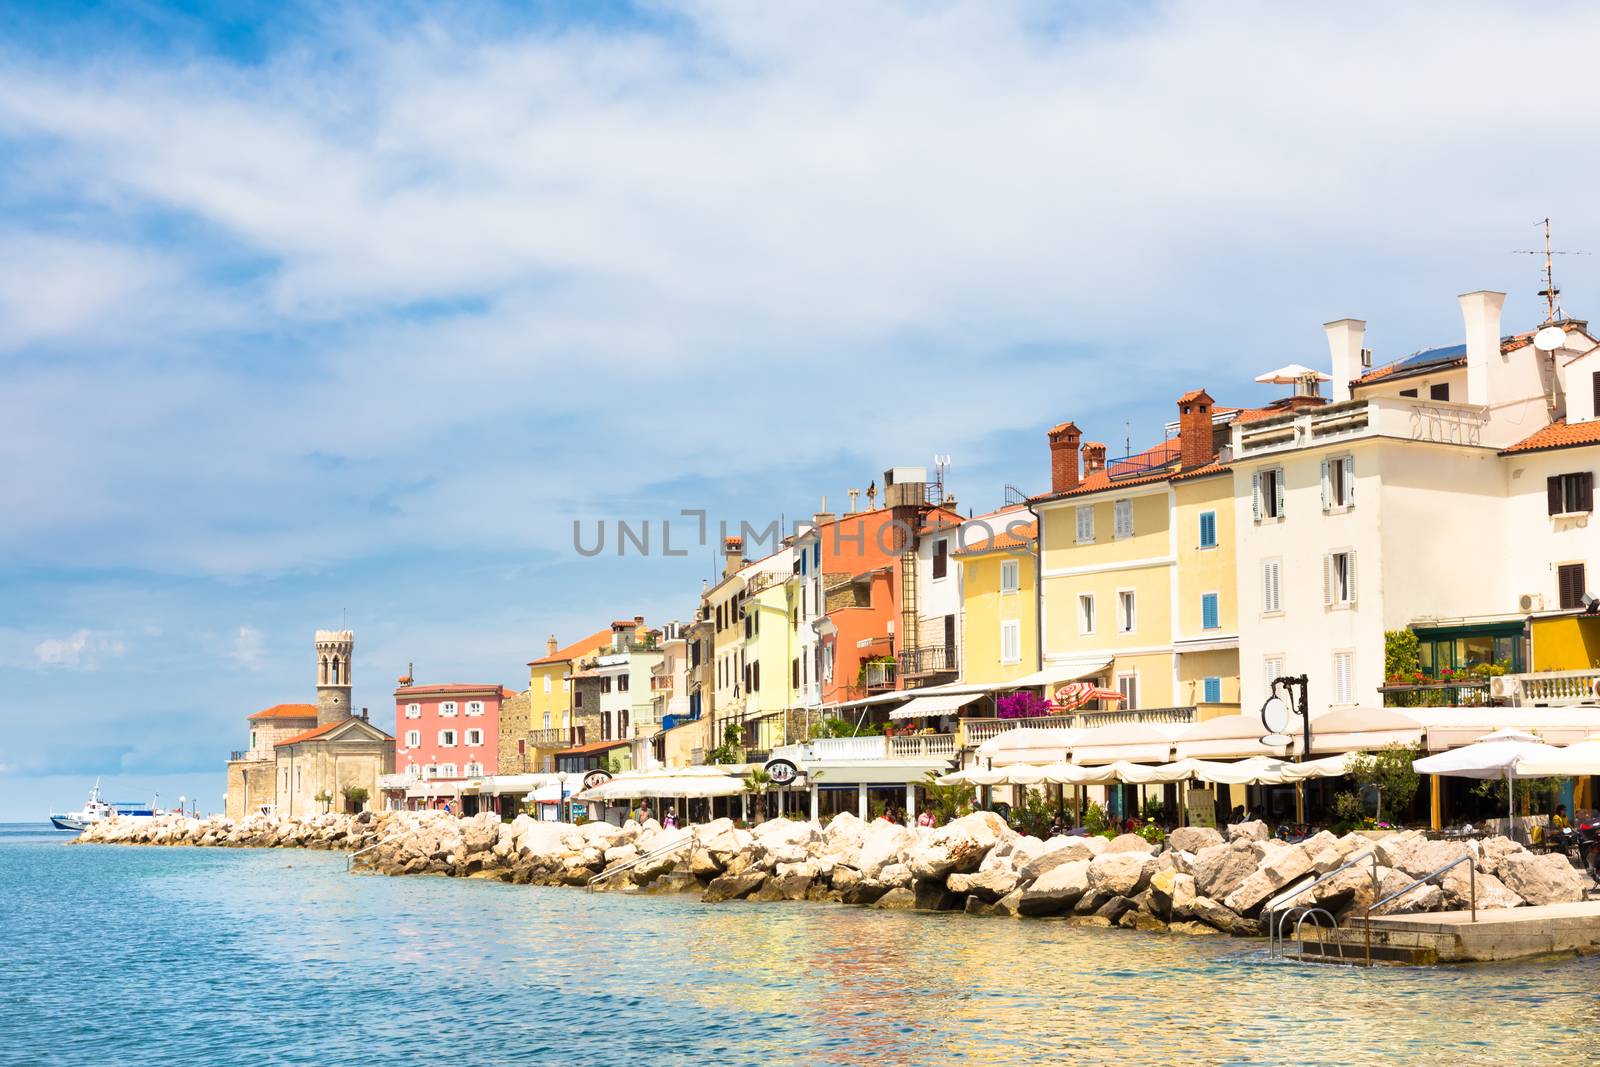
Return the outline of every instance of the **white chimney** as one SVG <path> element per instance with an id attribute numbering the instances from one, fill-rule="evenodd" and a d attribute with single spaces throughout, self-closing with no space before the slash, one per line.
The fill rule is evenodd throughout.
<path id="1" fill-rule="evenodd" d="M 1502 308 L 1507 294 L 1501 292 L 1482 290 L 1463 294 L 1459 297 L 1465 324 L 1467 375 L 1467 403 L 1487 406 L 1498 390 L 1494 388 L 1495 380 L 1500 379 L 1504 361 L 1500 349 Z"/>
<path id="2" fill-rule="evenodd" d="M 1363 342 L 1366 323 L 1362 320 L 1345 318 L 1324 324 L 1331 355 L 1332 392 L 1332 402 L 1337 403 L 1351 399 L 1350 382 L 1361 376 L 1364 370 L 1362 359 Z"/>

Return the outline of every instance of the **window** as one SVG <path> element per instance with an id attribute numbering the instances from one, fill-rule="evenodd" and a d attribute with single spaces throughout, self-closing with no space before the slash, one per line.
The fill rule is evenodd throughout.
<path id="1" fill-rule="evenodd" d="M 543 729 L 547 730 L 551 729 L 551 713 L 547 711 L 543 713 Z"/>
<path id="2" fill-rule="evenodd" d="M 411 719 L 419 718 L 421 714 L 421 705 L 418 703 L 408 703 L 405 707 L 405 717 Z"/>
<path id="3" fill-rule="evenodd" d="M 801 659 L 798 657 L 794 657 L 791 663 L 791 689 L 798 690 L 801 686 Z"/>
<path id="4" fill-rule="evenodd" d="M 583 693 L 580 691 L 574 694 L 573 699 L 574 707 L 579 708 L 583 708 Z"/>
<path id="5" fill-rule="evenodd" d="M 1284 511 L 1284 489 L 1282 468 L 1271 468 L 1255 472 L 1252 476 L 1253 516 L 1256 521 L 1282 518 Z"/>
<path id="6" fill-rule="evenodd" d="M 409 764 L 406 768 L 406 775 L 408 779 L 416 780 L 422 777 L 424 769 L 422 765 L 418 764 Z"/>
<path id="7" fill-rule="evenodd" d="M 1212 511 L 1204 511 L 1199 516 L 1199 548 L 1206 549 L 1217 547 L 1216 513 Z"/>
<path id="8" fill-rule="evenodd" d="M 484 734 L 482 729 L 474 728 L 466 731 L 466 745 L 469 747 L 481 746 L 484 742 Z"/>
<path id="9" fill-rule="evenodd" d="M 1593 411 L 1596 415 L 1600 415 L 1600 371 L 1592 372 L 1592 393 Z"/>
<path id="10" fill-rule="evenodd" d="M 563 678 L 562 691 L 564 693 L 569 693 L 571 684 L 569 679 Z"/>
<path id="11" fill-rule="evenodd" d="M 552 691 L 552 678 L 546 674 L 543 679 L 543 692 L 549 695 Z"/>
<path id="12" fill-rule="evenodd" d="M 1113 506 L 1114 518 L 1114 538 L 1125 538 L 1133 535 L 1133 525 L 1132 504 L 1131 500 L 1124 499 L 1115 501 Z"/>
<path id="13" fill-rule="evenodd" d="M 479 777 L 483 775 L 482 765 L 479 763 L 468 763 L 465 767 L 465 777 Z"/>
<path id="14" fill-rule="evenodd" d="M 1353 506 L 1355 501 L 1354 460 L 1352 456 L 1325 458 L 1321 464 L 1322 510 L 1347 509 Z"/>
<path id="15" fill-rule="evenodd" d="M 1000 567 L 1000 593 L 1017 593 L 1020 587 L 1019 570 L 1019 560 L 1002 560 Z"/>
<path id="16" fill-rule="evenodd" d="M 1414 388 L 1401 390 L 1399 394 L 1401 397 L 1414 398 L 1418 398 L 1418 390 Z"/>
<path id="17" fill-rule="evenodd" d="M 424 766 L 422 770 L 422 777 L 425 779 L 431 779 L 437 777 L 439 773 L 439 766 L 430 764 Z"/>
<path id="18" fill-rule="evenodd" d="M 1207 593 L 1202 595 L 1201 602 L 1202 628 L 1206 630 L 1213 630 L 1220 628 L 1219 615 L 1219 597 L 1217 593 Z"/>
<path id="19" fill-rule="evenodd" d="M 1284 675 L 1284 660 L 1281 654 L 1267 655 L 1263 660 L 1264 666 L 1265 682 L 1270 689 L 1271 683 Z"/>
<path id="20" fill-rule="evenodd" d="M 457 713 L 457 704 L 454 702 L 442 702 L 439 706 L 439 715 L 442 717 L 454 717 Z"/>
<path id="21" fill-rule="evenodd" d="M 1085 593 L 1078 596 L 1080 628 L 1080 633 L 1086 635 L 1095 634 L 1095 599 L 1093 594 Z"/>
<path id="22" fill-rule="evenodd" d="M 757 662 L 751 665 L 751 679 L 750 688 L 751 692 L 760 692 L 760 663 Z"/>
<path id="23" fill-rule="evenodd" d="M 1208 676 L 1203 679 L 1203 703 L 1221 703 L 1221 678 L 1216 676 Z"/>
<path id="24" fill-rule="evenodd" d="M 602 711 L 600 715 L 601 721 L 601 730 L 602 740 L 612 740 L 611 727 L 611 715 L 609 711 Z"/>
<path id="25" fill-rule="evenodd" d="M 1094 510 L 1092 505 L 1081 505 L 1076 508 L 1076 543 L 1089 543 L 1094 541 Z"/>
<path id="26" fill-rule="evenodd" d="M 1444 402 L 1448 402 L 1450 398 L 1449 387 L 1449 383 L 1438 383 L 1430 386 L 1429 392 L 1431 400 Z"/>
<path id="27" fill-rule="evenodd" d="M 1000 639 L 1002 663 L 1017 663 L 1021 660 L 1020 637 L 1020 622 L 1016 620 L 1006 620 L 1001 623 Z"/>
<path id="28" fill-rule="evenodd" d="M 1117 675 L 1117 689 L 1123 694 L 1122 709 L 1135 709 L 1139 707 L 1138 698 L 1138 677 L 1136 673 L 1130 673 Z"/>
<path id="29" fill-rule="evenodd" d="M 935 580 L 946 578 L 948 569 L 948 540 L 942 538 L 935 541 L 933 546 L 932 569 L 932 576 Z"/>
<path id="30" fill-rule="evenodd" d="M 448 729 L 438 731 L 438 742 L 441 747 L 456 747 L 456 731 Z"/>
<path id="31" fill-rule="evenodd" d="M 630 676 L 626 674 L 618 676 L 617 683 L 617 688 L 619 692 L 625 692 L 629 691 L 630 681 Z"/>
<path id="32" fill-rule="evenodd" d="M 1354 704 L 1353 657 L 1353 651 L 1340 651 L 1333 654 L 1333 697 L 1331 703 L 1336 704 Z"/>
<path id="33" fill-rule="evenodd" d="M 600 693 L 607 694 L 612 691 L 612 678 L 608 676 L 600 678 Z"/>
<path id="34" fill-rule="evenodd" d="M 1262 566 L 1261 601 L 1263 614 L 1274 614 L 1282 611 L 1281 598 L 1281 559 L 1264 559 Z"/>
<path id="35" fill-rule="evenodd" d="M 1118 590 L 1117 595 L 1117 625 L 1120 633 L 1132 633 L 1136 626 L 1135 594 L 1133 590 Z"/>
<path id="36" fill-rule="evenodd" d="M 481 701 L 471 701 L 467 703 L 466 712 L 467 716 L 482 716 L 484 713 L 484 703 Z"/>
<path id="37" fill-rule="evenodd" d="M 405 737 L 405 744 L 408 749 L 413 749 L 420 746 L 420 731 L 416 730 L 411 730 L 406 732 Z"/>
<path id="38" fill-rule="evenodd" d="M 623 738 L 627 736 L 629 724 L 629 711 L 623 710 L 618 712 L 617 718 L 618 728 L 618 737 Z"/>
<path id="39" fill-rule="evenodd" d="M 457 766 L 453 763 L 441 763 L 438 767 L 438 773 L 440 777 L 447 778 L 453 778 L 458 776 L 458 771 Z"/>
<path id="40" fill-rule="evenodd" d="M 1585 564 L 1561 564 L 1557 569 L 1559 601 L 1561 609 L 1574 609 L 1584 607 L 1583 598 L 1586 592 Z"/>
<path id="41" fill-rule="evenodd" d="M 1356 554 L 1353 549 L 1326 554 L 1324 558 L 1324 604 L 1331 606 L 1355 604 L 1357 598 L 1356 571 Z"/>
<path id="42" fill-rule="evenodd" d="M 1591 471 L 1550 476 L 1547 480 L 1548 515 L 1583 514 L 1593 511 L 1593 475 Z"/>

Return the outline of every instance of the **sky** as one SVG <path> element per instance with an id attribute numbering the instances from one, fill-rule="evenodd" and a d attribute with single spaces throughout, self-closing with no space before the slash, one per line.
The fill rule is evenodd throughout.
<path id="1" fill-rule="evenodd" d="M 5 821 L 76 808 L 97 776 L 115 798 L 222 804 L 228 751 L 247 746 L 245 715 L 272 704 L 313 699 L 312 632 L 342 625 L 356 630 L 354 704 L 392 728 L 394 680 L 413 662 L 419 680 L 518 683 L 550 633 L 566 642 L 620 617 L 686 618 L 712 565 L 710 545 L 663 558 L 659 523 L 675 517 L 674 548 L 703 509 L 710 525 L 803 517 L 898 466 L 951 456 L 950 487 L 965 508 L 993 509 L 1009 485 L 1034 493 L 1048 484 L 1047 427 L 1070 418 L 1115 454 L 1159 438 L 1181 392 L 1203 386 L 1223 405 L 1271 399 L 1254 375 L 1292 361 L 1327 367 L 1323 321 L 1364 317 L 1378 361 L 1462 339 L 1459 292 L 1507 290 L 1506 330 L 1538 325 L 1538 220 L 1553 217 L 1557 247 L 1600 252 L 1592 78 L 1580 58 L 1600 46 L 1600 10 L 1591 6 L 942 3 L 739 3 L 714 0 L 505 5 L 6 0 L 0 7 L 0 803 Z M 1557 277 L 1572 315 L 1600 307 L 1600 256 L 1561 256 Z M 655 526 L 651 557 L 615 555 L 617 519 Z M 574 551 L 574 523 L 590 545 L 602 520 L 610 538 L 599 557 Z"/>

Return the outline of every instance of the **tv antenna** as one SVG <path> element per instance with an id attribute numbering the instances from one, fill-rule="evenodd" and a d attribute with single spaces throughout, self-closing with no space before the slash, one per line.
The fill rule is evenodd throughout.
<path id="1" fill-rule="evenodd" d="M 1542 253 L 1538 250 L 1515 250 L 1513 254 L 1544 255 L 1544 288 L 1537 293 L 1547 301 L 1547 316 L 1543 323 L 1549 324 L 1564 318 L 1564 312 L 1560 303 L 1560 290 L 1555 287 L 1553 281 L 1553 255 L 1588 255 L 1587 251 L 1571 250 L 1555 250 L 1551 249 L 1550 220 L 1547 216 L 1542 221 L 1544 237 L 1544 247 Z"/>

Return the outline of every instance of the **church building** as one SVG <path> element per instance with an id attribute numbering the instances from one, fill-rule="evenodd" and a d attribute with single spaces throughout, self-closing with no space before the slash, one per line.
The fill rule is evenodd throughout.
<path id="1" fill-rule="evenodd" d="M 285 817 L 377 807 L 380 801 L 379 777 L 394 772 L 395 739 L 351 711 L 351 685 L 354 638 L 351 631 L 317 631 L 315 638 L 317 681 L 317 704 L 280 704 L 248 716 L 250 748 L 233 753 L 228 764 L 227 816 L 235 820 L 262 810 Z M 346 793 L 357 790 L 366 791 L 359 804 L 351 802 Z"/>

